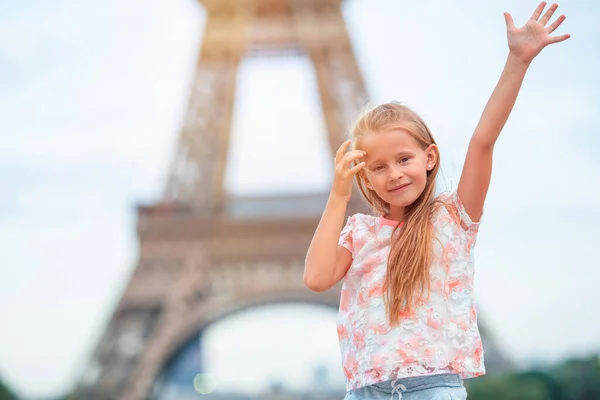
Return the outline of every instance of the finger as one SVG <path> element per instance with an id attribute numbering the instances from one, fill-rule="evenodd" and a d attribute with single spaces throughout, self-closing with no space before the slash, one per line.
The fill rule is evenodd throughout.
<path id="1" fill-rule="evenodd" d="M 353 161 L 364 156 L 367 153 L 361 150 L 353 150 L 344 154 L 344 155 L 341 161 L 341 165 L 347 166 Z"/>
<path id="2" fill-rule="evenodd" d="M 550 40 L 550 44 L 561 42 L 570 38 L 571 37 L 570 34 L 563 34 L 565 35 L 558 36 L 554 36 L 549 38 Z"/>
<path id="3" fill-rule="evenodd" d="M 551 33 L 557 29 L 562 23 L 566 18 L 565 15 L 561 15 L 558 19 L 547 28 L 548 33 Z"/>
<path id="4" fill-rule="evenodd" d="M 545 26 L 551 18 L 554 13 L 558 7 L 558 4 L 555 3 L 550 6 L 550 7 L 540 20 L 539 22 L 543 25 Z"/>
<path id="5" fill-rule="evenodd" d="M 366 154 L 364 151 L 360 150 L 354 150 L 349 152 L 348 152 L 344 155 L 341 163 L 343 170 L 345 170 L 349 168 L 351 163 L 356 160 L 362 157 Z"/>
<path id="6" fill-rule="evenodd" d="M 547 3 L 544 1 L 542 1 L 538 6 L 534 12 L 531 17 L 532 20 L 537 21 L 539 18 Z"/>
<path id="7" fill-rule="evenodd" d="M 507 12 L 505 12 L 504 15 L 506 23 L 507 28 L 514 28 L 515 26 L 512 16 Z"/>
<path id="8" fill-rule="evenodd" d="M 361 170 L 366 164 L 366 162 L 361 162 L 349 170 L 349 173 L 353 176 Z"/>
<path id="9" fill-rule="evenodd" d="M 351 141 L 352 140 L 346 140 L 339 148 L 337 151 L 334 159 L 336 164 L 340 162 L 343 156 L 350 145 Z"/>

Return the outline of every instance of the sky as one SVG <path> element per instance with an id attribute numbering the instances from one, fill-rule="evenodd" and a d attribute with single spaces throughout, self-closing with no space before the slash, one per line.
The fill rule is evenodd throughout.
<path id="1" fill-rule="evenodd" d="M 21 394 L 33 397 L 54 395 L 68 390 L 78 379 L 136 263 L 135 205 L 159 199 L 183 115 L 206 16 L 194 0 L 59 0 L 52 2 L 22 0 L 0 3 L 0 183 L 3 195 L 0 201 L 0 375 Z M 565 0 L 558 9 L 568 17 L 558 33 L 571 33 L 572 39 L 546 49 L 531 66 L 514 110 L 495 148 L 493 176 L 476 250 L 476 292 L 481 316 L 502 348 L 520 365 L 600 352 L 600 320 L 595 317 L 600 299 L 600 267 L 595 251 L 598 245 L 600 162 L 596 156 L 600 143 L 600 75 L 600 29 L 595 16 L 600 15 L 600 2 Z M 524 23 L 538 3 L 520 0 L 486 3 L 469 0 L 450 1 L 350 0 L 343 7 L 350 35 L 373 104 L 397 99 L 424 116 L 441 149 L 443 185 L 456 189 L 468 141 L 502 69 L 507 53 L 503 12 L 511 12 L 518 26 Z M 247 61 L 241 67 L 226 185 L 234 195 L 328 190 L 331 181 L 330 158 L 324 138 L 313 73 L 306 60 Z M 206 346 L 212 353 L 208 367 L 226 386 L 235 384 L 252 391 L 265 384 L 263 377 L 276 372 L 289 385 L 301 386 L 313 363 L 328 362 L 334 382 L 341 382 L 333 311 L 303 305 L 281 306 L 248 312 L 216 324 L 207 331 Z M 248 336 L 257 344 L 247 360 L 265 359 L 262 364 L 234 363 Z M 271 347 L 276 329 L 294 346 L 279 338 L 276 352 Z M 283 92 L 276 78 L 296 83 Z M 265 360 L 267 350 L 286 357 Z M 316 340 L 301 344 L 304 331 Z M 281 328 L 283 317 L 298 316 Z M 265 153 L 265 144 L 281 149 Z"/>

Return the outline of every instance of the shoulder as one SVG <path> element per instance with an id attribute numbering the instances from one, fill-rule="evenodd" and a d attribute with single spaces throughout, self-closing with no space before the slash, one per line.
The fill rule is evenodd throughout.
<path id="1" fill-rule="evenodd" d="M 376 231 L 376 227 L 377 217 L 364 214 L 358 213 L 348 217 L 347 221 L 340 234 L 340 238 L 338 242 L 339 245 L 344 247 L 352 253 L 353 257 L 372 237 Z"/>
<path id="2" fill-rule="evenodd" d="M 351 215 L 347 219 L 347 221 L 342 231 L 342 236 L 365 237 L 375 234 L 378 221 L 379 218 L 375 216 L 359 213 Z"/>
<path id="3" fill-rule="evenodd" d="M 445 214 L 450 216 L 454 219 L 458 221 L 459 217 L 459 213 L 456 200 L 456 192 L 443 192 L 437 196 L 435 200 L 436 201 L 434 214 Z"/>
<path id="4" fill-rule="evenodd" d="M 437 225 L 441 224 L 442 225 L 449 223 L 461 228 L 461 230 L 472 233 L 476 233 L 481 222 L 475 222 L 470 219 L 456 191 L 452 192 L 443 192 L 436 197 L 436 207 L 434 213 L 434 224 Z"/>
<path id="5" fill-rule="evenodd" d="M 360 213 L 356 213 L 348 217 L 347 221 L 347 225 L 349 225 L 356 229 L 368 227 L 374 227 L 378 221 L 379 217 L 372 215 L 364 214 Z"/>

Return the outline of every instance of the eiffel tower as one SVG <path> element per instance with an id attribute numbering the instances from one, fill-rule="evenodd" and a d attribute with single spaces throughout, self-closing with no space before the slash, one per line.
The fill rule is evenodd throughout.
<path id="1" fill-rule="evenodd" d="M 224 186 L 238 67 L 246 58 L 302 55 L 312 62 L 332 157 L 346 136 L 348 122 L 353 120 L 367 101 L 366 91 L 341 12 L 342 0 L 201 0 L 207 15 L 206 26 L 187 109 L 162 200 L 156 204 L 138 207 L 139 260 L 127 286 L 71 398 L 89 400 L 102 399 L 135 400 L 161 397 L 160 390 L 173 381 L 193 388 L 194 375 L 203 370 L 199 339 L 204 328 L 238 310 L 274 302 L 312 302 L 338 308 L 340 285 L 318 295 L 304 288 L 302 277 L 305 253 L 329 194 L 246 197 L 237 197 L 227 193 Z M 497 348 L 484 337 L 487 370 L 507 364 Z M 368 212 L 356 192 L 347 212 Z"/>

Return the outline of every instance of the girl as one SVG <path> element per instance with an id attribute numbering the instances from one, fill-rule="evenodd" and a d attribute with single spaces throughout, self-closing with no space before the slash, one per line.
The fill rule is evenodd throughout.
<path id="1" fill-rule="evenodd" d="M 561 15 L 552 25 L 546 26 L 557 8 L 555 3 L 542 15 L 547 3 L 542 1 L 524 27 L 516 28 L 510 15 L 505 13 L 509 51 L 505 67 L 470 142 L 461 178 L 456 192 L 434 197 L 435 181 L 440 164 L 439 151 L 429 130 L 421 118 L 408 108 L 396 103 L 384 104 L 368 111 L 357 120 L 352 131 L 352 140 L 344 143 L 335 155 L 335 175 L 329 199 L 307 253 L 304 280 L 307 287 L 316 292 L 327 290 L 344 278 L 339 311 L 338 333 L 347 383 L 347 400 L 394 398 L 395 394 L 404 399 L 466 399 L 463 379 L 484 375 L 483 352 L 473 295 L 473 266 L 472 253 L 490 180 L 494 145 L 512 109 L 530 62 L 548 45 L 569 39 L 569 35 L 549 36 L 566 18 Z M 376 212 L 377 216 L 358 214 L 352 215 L 342 229 L 354 177 L 363 196 Z"/>

